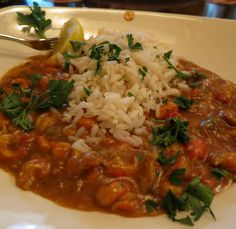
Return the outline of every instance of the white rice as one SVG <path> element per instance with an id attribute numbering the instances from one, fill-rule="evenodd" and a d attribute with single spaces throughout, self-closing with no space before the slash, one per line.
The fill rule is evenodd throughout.
<path id="1" fill-rule="evenodd" d="M 73 70 L 70 66 L 70 78 L 75 81 L 75 87 L 69 97 L 69 105 L 67 110 L 64 114 L 64 120 L 75 125 L 78 120 L 82 117 L 96 117 L 98 123 L 92 127 L 86 140 L 81 137 L 87 131 L 82 126 L 77 132 L 76 137 L 72 147 L 83 152 L 91 150 L 92 145 L 97 144 L 102 140 L 105 135 L 109 133 L 115 138 L 123 142 L 126 142 L 134 146 L 138 146 L 143 143 L 142 136 L 148 135 L 147 126 L 148 122 L 144 114 L 154 110 L 158 116 L 161 103 L 161 99 L 171 95 L 175 96 L 179 95 L 181 90 L 189 90 L 188 86 L 183 80 L 176 78 L 176 74 L 174 70 L 168 68 L 168 65 L 162 57 L 164 53 L 170 50 L 166 44 L 164 44 L 151 35 L 142 33 L 132 33 L 134 39 L 134 43 L 139 42 L 142 44 L 143 50 L 129 50 L 126 35 L 129 33 L 100 30 L 96 37 L 92 37 L 85 42 L 88 44 L 82 47 L 84 54 L 80 57 L 75 59 L 71 59 Z M 106 55 L 103 56 L 101 62 L 101 71 L 99 75 L 95 75 L 95 72 L 97 60 L 89 58 L 91 45 L 102 43 L 104 41 L 108 41 L 119 46 L 122 50 L 119 55 L 120 63 L 116 61 L 107 61 Z M 144 66 L 148 69 L 147 73 L 143 80 L 138 70 Z M 178 60 L 172 55 L 169 60 L 174 66 L 178 66 Z M 91 92 L 90 96 L 85 95 L 84 87 L 88 88 Z M 58 56 L 62 63 L 64 58 Z M 126 57 L 131 58 L 126 63 Z"/>

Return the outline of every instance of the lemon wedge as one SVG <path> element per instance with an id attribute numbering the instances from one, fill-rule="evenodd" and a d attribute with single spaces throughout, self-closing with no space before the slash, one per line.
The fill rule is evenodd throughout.
<path id="1" fill-rule="evenodd" d="M 84 31 L 82 26 L 80 23 L 80 22 L 77 17 L 72 17 L 71 19 L 64 24 L 61 31 L 59 36 L 59 40 L 53 51 L 55 53 L 60 52 L 58 53 L 63 53 L 69 49 L 71 49 L 72 48 L 70 42 L 71 41 L 80 41 L 80 42 L 84 41 Z"/>

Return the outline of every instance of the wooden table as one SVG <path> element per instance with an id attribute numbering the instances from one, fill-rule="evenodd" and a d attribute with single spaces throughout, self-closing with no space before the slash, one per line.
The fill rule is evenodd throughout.
<path id="1" fill-rule="evenodd" d="M 82 7 L 104 8 L 121 9 L 128 9 L 139 10 L 152 11 L 163 12 L 184 14 L 197 15 L 203 16 L 225 18 L 236 19 L 236 0 L 35 0 L 42 6 L 46 7 L 49 6 L 59 6 Z M 26 5 L 30 3 L 32 4 L 33 0 L 0 0 L 0 7 L 8 6 L 13 5 Z"/>

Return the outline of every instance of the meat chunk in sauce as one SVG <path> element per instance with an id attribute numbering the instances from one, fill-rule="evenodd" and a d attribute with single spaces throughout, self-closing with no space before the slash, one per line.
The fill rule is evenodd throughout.
<path id="1" fill-rule="evenodd" d="M 18 178 L 17 183 L 20 187 L 26 190 L 31 188 L 32 185 L 39 181 L 39 182 L 43 179 L 47 178 L 50 174 L 51 170 L 51 165 L 50 161 L 43 159 L 32 159 L 24 164 L 21 170 Z"/>

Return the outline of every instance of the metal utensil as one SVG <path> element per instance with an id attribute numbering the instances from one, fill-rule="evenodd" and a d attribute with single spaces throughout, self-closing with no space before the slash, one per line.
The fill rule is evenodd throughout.
<path id="1" fill-rule="evenodd" d="M 30 47 L 34 49 L 41 50 L 48 50 L 53 49 L 58 41 L 58 38 L 50 38 L 46 39 L 32 40 L 27 39 L 19 38 L 13 36 L 2 34 L 0 34 L 0 39 L 2 39 L 16 42 Z"/>

